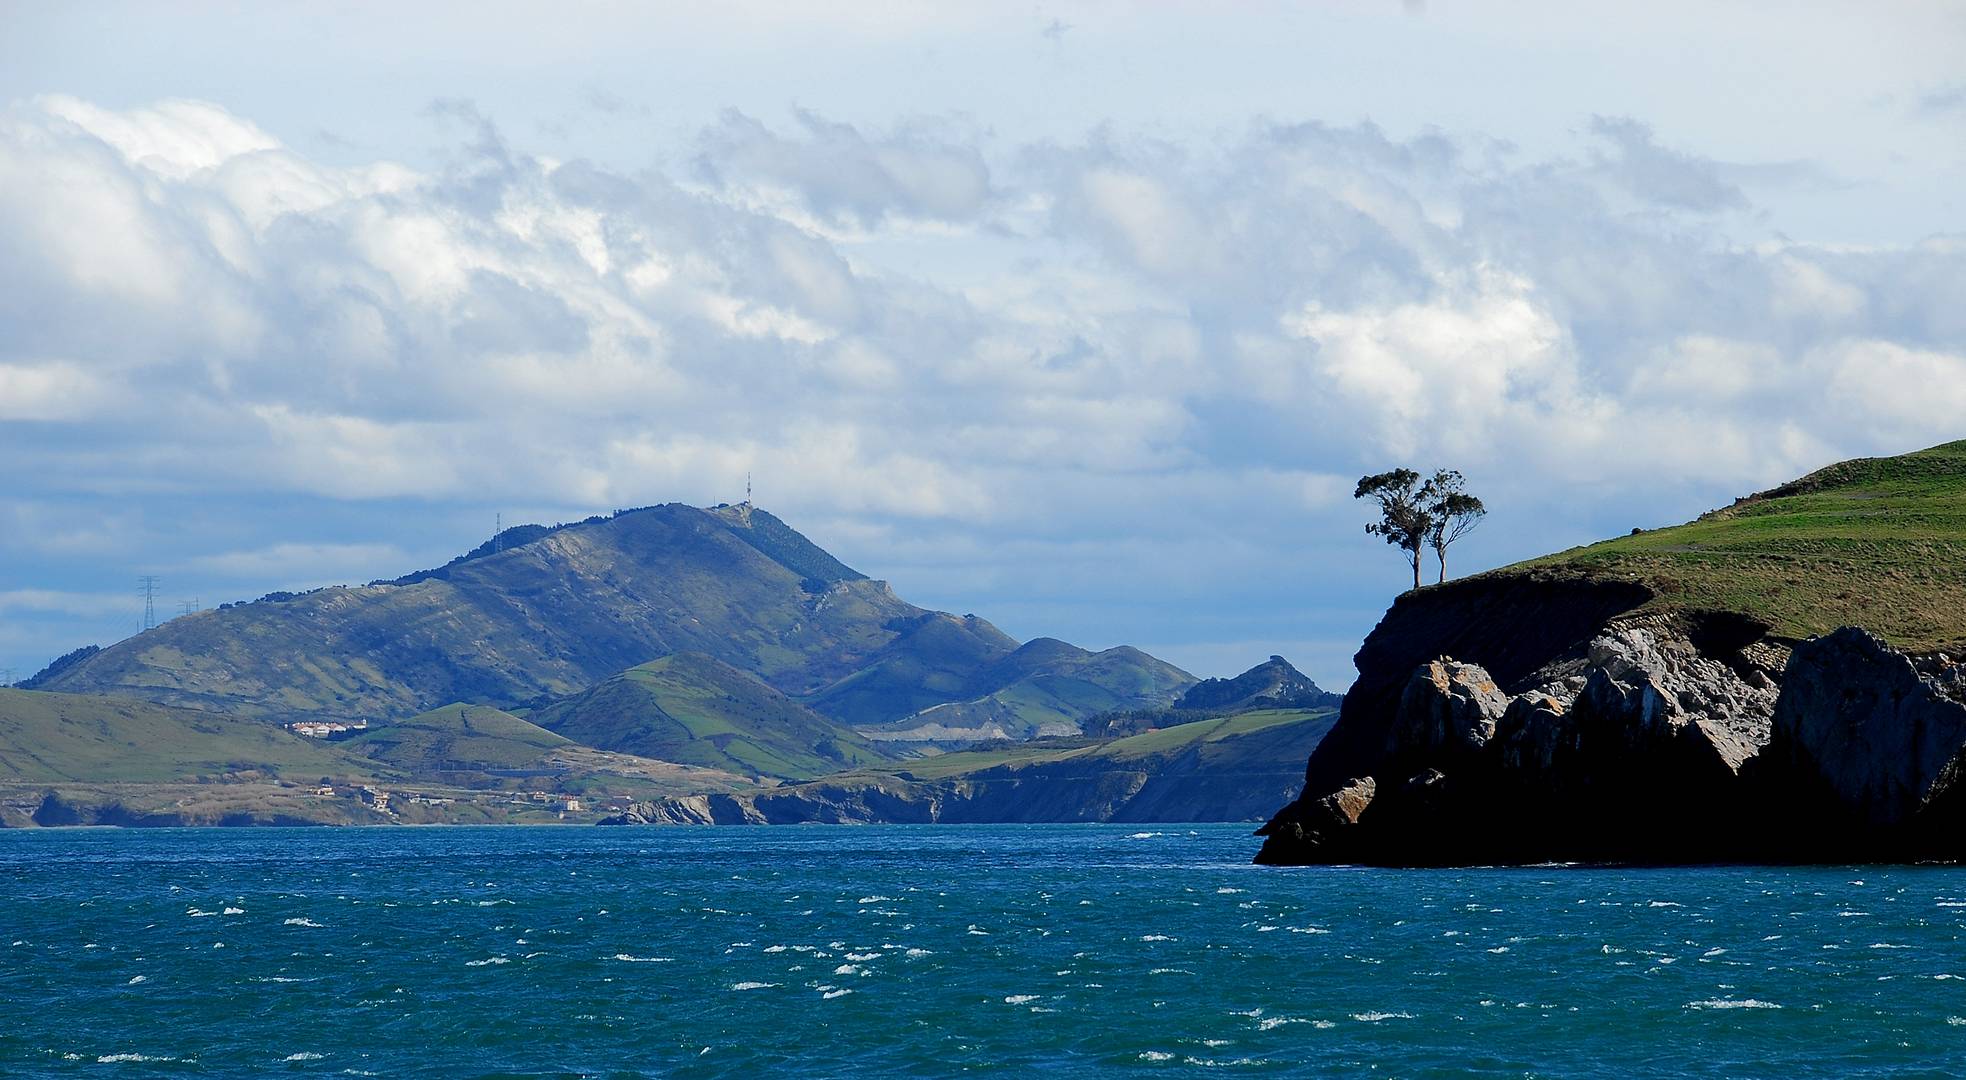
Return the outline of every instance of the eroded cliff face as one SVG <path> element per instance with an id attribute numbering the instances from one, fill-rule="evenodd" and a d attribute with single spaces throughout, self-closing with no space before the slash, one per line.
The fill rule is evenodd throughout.
<path id="1" fill-rule="evenodd" d="M 1730 613 L 1645 614 L 1638 593 L 1582 583 L 1569 600 L 1555 584 L 1470 580 L 1459 597 L 1408 594 L 1358 653 L 1363 694 L 1348 698 L 1339 724 L 1310 759 L 1306 791 L 1259 831 L 1267 838 L 1257 861 L 1282 864 L 1352 862 L 1404 865 L 1561 861 L 1788 861 L 1952 858 L 1966 853 L 1966 757 L 1966 675 L 1941 658 L 1915 659 L 1854 628 L 1793 644 L 1774 639 L 1755 621 Z"/>
<path id="2" fill-rule="evenodd" d="M 1472 578 L 1400 596 L 1354 657 L 1359 676 L 1345 697 L 1338 723 L 1308 761 L 1307 789 L 1330 790 L 1351 778 L 1376 772 L 1386 751 L 1385 727 L 1415 669 L 1443 655 L 1482 667 L 1501 688 L 1515 693 L 1540 670 L 1563 660 L 1578 658 L 1590 637 L 1617 616 L 1636 609 L 1653 597 L 1650 589 L 1632 582 L 1589 583 L 1524 576 L 1506 579 Z"/>

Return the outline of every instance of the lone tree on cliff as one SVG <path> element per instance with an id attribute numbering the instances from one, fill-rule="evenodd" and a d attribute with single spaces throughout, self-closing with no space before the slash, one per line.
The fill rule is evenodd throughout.
<path id="1" fill-rule="evenodd" d="M 1439 580 L 1444 582 L 1447 547 L 1471 531 L 1487 511 L 1479 499 L 1465 491 L 1465 478 L 1456 470 L 1439 470 L 1422 484 L 1420 473 L 1402 468 L 1360 478 L 1353 497 L 1374 499 L 1380 509 L 1380 519 L 1366 525 L 1366 531 L 1402 551 L 1412 571 L 1414 589 L 1420 587 L 1422 550 L 1431 546 L 1439 562 Z"/>
<path id="2" fill-rule="evenodd" d="M 1354 498 L 1371 498 L 1379 504 L 1381 519 L 1365 526 L 1367 534 L 1380 536 L 1404 553 L 1412 569 L 1414 588 L 1420 587 L 1421 553 L 1431 534 L 1433 522 L 1425 504 L 1420 475 L 1412 470 L 1402 468 L 1362 477 L 1355 490 Z"/>
<path id="3" fill-rule="evenodd" d="M 1439 567 L 1439 582 L 1445 582 L 1445 565 L 1447 548 L 1476 527 L 1487 511 L 1481 500 L 1465 491 L 1465 478 L 1457 470 L 1436 470 L 1421 490 L 1420 502 L 1429 519 L 1427 541 L 1437 556 Z"/>

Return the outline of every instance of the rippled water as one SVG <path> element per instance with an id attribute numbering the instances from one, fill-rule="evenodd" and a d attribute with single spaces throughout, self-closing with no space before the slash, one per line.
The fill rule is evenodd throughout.
<path id="1" fill-rule="evenodd" d="M 1042 1065 L 1064 1074 L 1261 1072 L 1324 1075 L 1949 1075 L 1966 1058 L 1966 872 L 1943 868 L 1397 871 L 1252 868 L 1246 827 L 1007 826 L 645 830 L 571 828 L 0 832 L 0 1075 L 696 1076 L 1017 1073 Z"/>

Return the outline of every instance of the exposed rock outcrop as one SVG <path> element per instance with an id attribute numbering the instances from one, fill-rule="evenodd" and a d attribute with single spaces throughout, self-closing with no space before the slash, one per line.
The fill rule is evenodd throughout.
<path id="1" fill-rule="evenodd" d="M 1484 668 L 1443 657 L 1418 668 L 1402 694 L 1389 735 L 1388 756 L 1394 759 L 1414 754 L 1427 759 L 1456 760 L 1478 755 L 1492 738 L 1511 701 Z"/>
<path id="2" fill-rule="evenodd" d="M 1768 760 L 1789 778 L 1792 799 L 1808 808 L 1810 822 L 1826 842 L 1851 847 L 1870 838 L 1897 852 L 1953 857 L 1966 842 L 1960 827 L 1966 806 L 1966 706 L 1958 698 L 1957 667 L 1942 662 L 1929 671 L 1864 630 L 1846 628 L 1799 645 L 1783 683 Z"/>
<path id="3" fill-rule="evenodd" d="M 1388 672 L 1367 666 L 1411 660 L 1417 649 L 1370 640 L 1358 656 L 1366 696 L 1347 700 L 1339 726 L 1311 757 L 1305 793 L 1259 831 L 1267 838 L 1257 861 L 1275 863 L 1451 864 L 1548 861 L 1762 861 L 1954 858 L 1966 855 L 1966 678 L 1944 658 L 1915 659 L 1854 628 L 1790 645 L 1738 615 L 1615 613 L 1566 643 L 1545 624 L 1533 649 L 1505 622 L 1487 628 L 1508 643 L 1483 645 L 1459 629 L 1450 634 L 1508 674 L 1448 653 L 1413 662 L 1395 695 Z M 1574 629 L 1610 606 L 1600 594 L 1581 601 L 1566 624 Z M 1412 633 L 1416 620 L 1410 611 L 1374 632 Z M 1545 593 L 1528 606 L 1560 607 Z M 1483 606 L 1464 598 L 1448 606 L 1463 610 Z"/>

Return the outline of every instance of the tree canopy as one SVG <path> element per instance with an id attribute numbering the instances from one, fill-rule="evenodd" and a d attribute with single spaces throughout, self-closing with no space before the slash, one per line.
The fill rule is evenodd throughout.
<path id="1" fill-rule="evenodd" d="M 1374 500 L 1380 509 L 1379 519 L 1366 525 L 1367 534 L 1379 536 L 1404 554 L 1412 571 L 1414 589 L 1421 586 L 1421 566 L 1424 549 L 1432 548 L 1439 563 L 1439 581 L 1445 582 L 1446 550 L 1475 527 L 1487 511 L 1480 499 L 1466 492 L 1465 479 L 1459 471 L 1440 469 L 1424 481 L 1415 470 L 1400 468 L 1360 478 L 1353 498 Z"/>

